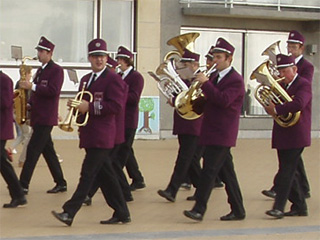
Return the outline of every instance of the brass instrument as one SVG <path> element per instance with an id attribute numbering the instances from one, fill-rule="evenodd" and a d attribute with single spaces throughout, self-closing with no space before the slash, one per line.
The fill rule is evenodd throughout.
<path id="1" fill-rule="evenodd" d="M 204 105 L 206 101 L 201 88 L 202 84 L 198 81 L 193 81 L 193 82 L 189 88 L 189 89 L 182 92 L 178 95 L 175 101 L 175 107 L 178 114 L 183 118 L 189 120 L 193 120 L 198 118 L 202 116 L 204 107 Z M 203 71 L 202 73 L 207 77 L 209 77 L 212 73 L 216 71 L 216 64 L 214 64 L 211 68 Z"/>
<path id="2" fill-rule="evenodd" d="M 14 90 L 14 106 L 15 120 L 19 125 L 24 124 L 27 120 L 27 110 L 28 94 L 26 89 L 19 88 L 19 89 Z M 26 81 L 27 67 L 25 63 L 27 59 L 32 60 L 36 59 L 31 57 L 26 56 L 22 59 L 22 63 L 20 66 L 20 81 Z"/>
<path id="3" fill-rule="evenodd" d="M 172 38 L 167 41 L 167 45 L 171 45 L 175 47 L 178 50 L 174 50 L 167 53 L 164 58 L 165 61 L 172 58 L 176 60 L 177 61 L 180 59 L 184 52 L 184 49 L 187 49 L 191 51 L 192 52 L 194 52 L 194 43 L 196 39 L 197 38 L 201 35 L 200 34 L 196 32 L 193 32 L 189 33 L 183 34 Z"/>
<path id="4" fill-rule="evenodd" d="M 275 105 L 279 104 L 283 104 L 287 102 L 291 102 L 292 98 L 288 94 L 281 86 L 278 82 L 282 81 L 284 78 L 277 79 L 277 75 L 275 75 L 272 69 L 275 68 L 276 63 L 273 57 L 277 55 L 275 51 L 278 49 L 274 46 L 279 46 L 279 41 L 273 44 L 263 52 L 263 55 L 267 55 L 270 56 L 269 60 L 259 65 L 252 73 L 250 77 L 251 80 L 256 79 L 260 84 L 255 91 L 255 97 L 259 103 L 263 106 L 268 106 L 270 101 L 274 103 Z M 290 113 L 285 116 L 283 115 L 277 115 L 273 117 L 276 122 L 282 127 L 289 127 L 295 125 L 298 121 L 300 117 L 300 111 L 295 113 Z"/>
<path id="5" fill-rule="evenodd" d="M 84 126 L 87 124 L 89 117 L 89 112 L 86 112 L 84 116 L 84 120 L 82 122 L 78 122 L 78 119 L 81 115 L 78 108 L 77 110 L 76 107 L 71 107 L 68 114 L 66 118 L 63 122 L 58 125 L 60 129 L 65 130 L 63 131 L 71 132 L 73 131 L 72 124 L 76 125 L 77 126 Z M 89 102 L 92 102 L 93 100 L 93 96 L 89 91 L 85 91 L 86 83 L 85 81 L 83 84 L 82 90 L 79 92 L 77 94 L 74 99 L 74 101 L 76 101 L 81 102 L 83 98 L 84 94 L 88 94 L 90 99 L 89 98 Z"/>
<path id="6" fill-rule="evenodd" d="M 192 32 L 194 33 L 188 33 L 177 36 L 167 41 L 167 44 L 175 46 L 178 49 L 173 51 L 168 52 L 164 58 L 164 62 L 160 64 L 156 70 L 156 74 L 150 71 L 147 73 L 157 81 L 157 86 L 160 91 L 168 100 L 177 95 L 181 92 L 188 89 L 187 85 L 183 82 L 179 75 L 176 71 L 176 64 L 180 59 L 186 48 L 193 52 L 193 47 L 195 39 L 201 34 Z"/>

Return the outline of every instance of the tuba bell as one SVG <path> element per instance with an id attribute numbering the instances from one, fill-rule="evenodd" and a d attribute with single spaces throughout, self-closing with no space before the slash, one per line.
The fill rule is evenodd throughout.
<path id="1" fill-rule="evenodd" d="M 194 45 L 195 41 L 200 35 L 200 34 L 196 32 L 192 32 L 190 33 L 186 33 L 172 38 L 167 41 L 167 45 L 171 45 L 175 47 L 178 50 L 174 50 L 167 53 L 164 58 L 165 61 L 171 58 L 176 59 L 174 60 L 179 60 L 183 54 L 184 53 L 184 49 L 187 49 L 191 51 L 192 53 L 194 50 Z"/>
<path id="2" fill-rule="evenodd" d="M 270 71 L 270 61 L 266 61 L 258 66 L 252 73 L 250 77 L 251 80 L 256 79 L 260 84 L 255 91 L 255 97 L 259 103 L 263 106 L 267 106 L 271 100 L 275 105 L 279 104 L 283 104 L 287 102 L 291 102 L 292 98 L 288 94 L 281 86 L 278 82 L 282 81 L 285 78 L 275 79 Z M 298 121 L 300 117 L 300 111 L 295 113 L 290 113 L 286 115 L 277 115 L 273 117 L 276 122 L 282 127 L 289 127 L 295 125 Z"/>
<path id="3" fill-rule="evenodd" d="M 27 120 L 27 109 L 28 95 L 27 91 L 29 90 L 19 88 L 14 91 L 14 106 L 15 120 L 19 125 L 24 124 Z M 26 81 L 26 76 L 28 69 L 26 68 L 30 67 L 31 66 L 27 66 L 25 63 L 27 59 L 31 60 L 35 60 L 35 58 L 29 57 L 27 56 L 22 59 L 22 63 L 19 70 L 20 72 L 20 81 Z"/>
<path id="4" fill-rule="evenodd" d="M 81 114 L 78 109 L 74 108 L 76 107 L 71 107 L 68 114 L 66 118 L 63 122 L 58 124 L 59 128 L 64 131 L 71 132 L 73 131 L 73 127 L 72 126 L 73 124 L 77 126 L 84 126 L 87 124 L 89 117 L 89 112 L 86 112 L 84 116 L 84 119 L 81 123 L 79 119 L 79 118 L 81 115 Z M 89 98 L 89 102 L 92 102 L 93 100 L 93 96 L 89 91 L 85 91 L 86 83 L 85 81 L 83 84 L 82 90 L 79 92 L 77 94 L 74 99 L 74 101 L 82 101 L 84 94 L 88 94 Z"/>

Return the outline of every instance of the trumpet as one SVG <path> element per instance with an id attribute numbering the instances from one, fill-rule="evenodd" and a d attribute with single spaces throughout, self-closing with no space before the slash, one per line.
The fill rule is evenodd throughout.
<path id="1" fill-rule="evenodd" d="M 74 107 L 71 107 L 68 114 L 66 118 L 63 122 L 58 125 L 61 130 L 69 132 L 72 132 L 73 130 L 72 124 L 76 125 L 77 126 L 84 126 L 87 124 L 89 117 L 89 112 L 85 113 L 84 118 L 85 119 L 81 122 L 78 122 L 78 120 L 81 115 L 81 114 L 77 108 L 73 106 Z M 93 100 L 93 96 L 89 91 L 85 91 L 85 88 L 87 83 L 85 81 L 83 84 L 82 90 L 79 92 L 77 94 L 74 99 L 74 101 L 82 101 L 84 94 L 88 94 L 89 98 L 89 102 L 92 102 Z"/>

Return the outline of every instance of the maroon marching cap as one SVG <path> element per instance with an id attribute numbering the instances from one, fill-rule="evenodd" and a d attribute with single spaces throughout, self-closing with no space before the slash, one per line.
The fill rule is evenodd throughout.
<path id="1" fill-rule="evenodd" d="M 230 54 L 233 55 L 235 49 L 229 42 L 222 38 L 218 38 L 215 46 L 213 50 L 213 53 L 218 53 L 225 52 Z"/>
<path id="2" fill-rule="evenodd" d="M 206 58 L 210 57 L 208 58 L 213 58 L 213 54 L 214 46 L 211 46 L 211 47 L 208 52 L 205 56 Z"/>
<path id="3" fill-rule="evenodd" d="M 116 59 L 119 57 L 127 58 L 132 59 L 133 57 L 133 55 L 131 51 L 130 51 L 126 48 L 122 46 L 121 45 L 118 49 L 118 50 L 117 54 Z"/>
<path id="4" fill-rule="evenodd" d="M 106 42 L 102 39 L 93 39 L 93 40 L 89 42 L 88 47 L 88 55 L 96 55 L 100 56 L 103 55 L 107 55 L 107 46 Z"/>
<path id="5" fill-rule="evenodd" d="M 199 62 L 200 55 L 196 53 L 192 52 L 187 49 L 184 49 L 184 52 L 181 59 L 179 60 L 182 62 Z"/>
<path id="6" fill-rule="evenodd" d="M 290 32 L 288 38 L 287 43 L 298 43 L 303 45 L 305 40 L 303 35 L 297 31 L 295 30 L 294 30 Z"/>
<path id="7" fill-rule="evenodd" d="M 37 49 L 42 49 L 48 51 L 49 51 L 49 52 L 54 50 L 55 45 L 43 36 L 42 36 L 39 41 L 38 45 L 34 48 Z"/>
<path id="8" fill-rule="evenodd" d="M 107 65 L 109 68 L 116 68 L 118 64 L 117 61 L 116 62 L 113 58 L 109 57 L 108 56 Z"/>
<path id="9" fill-rule="evenodd" d="M 280 68 L 284 68 L 292 66 L 296 65 L 295 64 L 295 59 L 292 55 L 279 54 L 276 56 L 277 66 L 278 70 Z"/>

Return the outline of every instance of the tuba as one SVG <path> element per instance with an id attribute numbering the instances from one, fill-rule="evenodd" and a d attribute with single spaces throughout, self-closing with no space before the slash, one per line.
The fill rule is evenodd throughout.
<path id="1" fill-rule="evenodd" d="M 206 101 L 201 88 L 202 84 L 198 81 L 193 81 L 193 82 L 189 88 L 189 89 L 182 92 L 178 95 L 175 101 L 175 107 L 178 114 L 183 118 L 189 120 L 193 120 L 198 118 L 202 116 L 204 107 Z M 206 77 L 209 77 L 212 73 L 216 71 L 216 64 L 214 64 L 211 68 L 202 72 Z"/>
<path id="2" fill-rule="evenodd" d="M 277 72 L 276 67 L 276 60 L 275 56 L 277 55 L 276 50 L 279 46 L 280 40 L 266 49 L 261 55 L 268 55 L 269 59 L 258 66 L 252 73 L 250 77 L 251 80 L 257 79 L 255 80 L 260 83 L 255 91 L 255 97 L 259 103 L 263 106 L 267 106 L 271 100 L 275 105 L 279 104 L 283 104 L 287 102 L 291 102 L 292 99 L 279 83 L 285 78 L 278 78 L 278 74 L 273 70 L 274 68 Z M 277 115 L 273 117 L 276 122 L 282 127 L 289 127 L 295 125 L 298 121 L 300 117 L 300 111 L 295 113 L 290 113 L 286 115 Z"/>
<path id="3" fill-rule="evenodd" d="M 69 132 L 72 132 L 73 130 L 72 124 L 76 125 L 77 126 L 84 126 L 87 124 L 89 117 L 89 112 L 85 113 L 84 118 L 85 119 L 81 122 L 78 120 L 81 115 L 81 114 L 78 109 L 74 108 L 76 107 L 71 107 L 68 114 L 66 118 L 63 122 L 58 125 L 61 130 Z M 79 92 L 77 94 L 74 99 L 74 101 L 82 101 L 84 94 L 88 94 L 89 98 L 89 102 L 92 102 L 93 100 L 93 96 L 89 91 L 85 91 L 86 83 L 85 81 L 83 84 L 82 90 Z"/>
<path id="4" fill-rule="evenodd" d="M 174 37 L 167 41 L 167 44 L 176 47 L 177 50 L 174 50 L 167 53 L 164 58 L 164 62 L 160 64 L 156 70 L 156 74 L 151 71 L 147 73 L 157 81 L 157 86 L 160 91 L 166 98 L 168 100 L 182 92 L 188 89 L 187 85 L 183 81 L 179 76 L 179 75 L 176 71 L 176 62 L 180 60 L 185 48 L 190 49 L 188 50 L 193 51 L 194 42 L 200 34 L 193 32 L 184 34 Z"/>
<path id="5" fill-rule="evenodd" d="M 16 89 L 14 92 L 14 106 L 15 120 L 19 125 L 24 124 L 27 120 L 27 110 L 28 94 L 28 90 L 20 88 L 21 89 Z M 20 81 L 26 81 L 27 67 L 25 63 L 26 59 L 33 60 L 35 59 L 27 56 L 22 59 L 22 63 L 20 66 Z"/>

